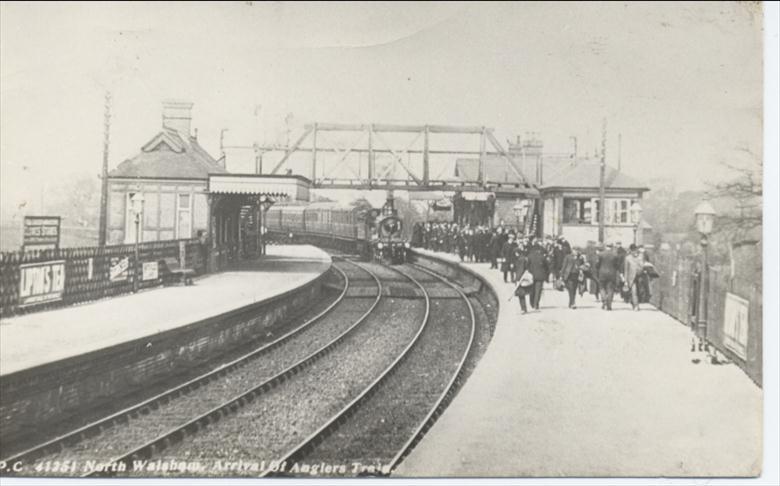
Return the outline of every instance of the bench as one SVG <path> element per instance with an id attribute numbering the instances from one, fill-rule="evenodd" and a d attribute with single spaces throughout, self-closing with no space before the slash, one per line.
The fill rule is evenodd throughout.
<path id="1" fill-rule="evenodd" d="M 159 267 L 163 277 L 169 275 L 173 275 L 186 285 L 193 285 L 192 277 L 195 273 L 194 269 L 187 268 L 180 264 L 176 258 L 168 257 L 163 259 L 159 260 Z"/>

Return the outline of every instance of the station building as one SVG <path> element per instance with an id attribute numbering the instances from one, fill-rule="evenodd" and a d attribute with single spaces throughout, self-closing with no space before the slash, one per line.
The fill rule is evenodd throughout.
<path id="1" fill-rule="evenodd" d="M 309 201 L 310 181 L 302 176 L 282 175 L 231 174 L 226 168 L 224 158 L 215 159 L 198 143 L 197 130 L 192 132 L 191 127 L 193 103 L 181 101 L 164 101 L 163 105 L 161 130 L 142 146 L 138 154 L 122 162 L 108 174 L 107 243 L 111 245 L 153 241 L 198 238 L 211 248 L 209 264 L 211 270 L 219 269 L 241 257 L 254 255 L 259 251 L 260 225 L 263 209 L 278 201 Z M 142 201 L 140 213 L 137 205 L 133 205 L 133 197 Z"/>
<path id="2" fill-rule="evenodd" d="M 519 195 L 512 191 L 500 189 L 523 183 L 506 157 L 490 156 L 485 159 L 485 181 L 496 186 L 492 224 L 510 227 L 525 227 L 525 221 L 519 221 L 515 209 L 516 205 L 523 200 L 528 200 L 531 232 L 538 235 L 563 236 L 574 245 L 585 246 L 598 241 L 600 162 L 597 158 L 577 157 L 573 154 L 544 154 L 542 142 L 534 137 L 522 142 L 519 138 L 515 143 L 510 143 L 507 151 L 515 166 L 538 191 L 538 195 L 528 194 Z M 644 235 L 651 227 L 642 220 L 638 227 L 631 222 L 630 209 L 635 202 L 641 201 L 643 194 L 649 190 L 645 185 L 608 164 L 605 173 L 605 242 L 621 242 L 625 247 L 635 241 L 634 233 L 637 229 L 636 242 L 642 243 Z M 461 158 L 456 160 L 454 177 L 461 180 L 476 180 L 479 167 L 479 158 Z"/>

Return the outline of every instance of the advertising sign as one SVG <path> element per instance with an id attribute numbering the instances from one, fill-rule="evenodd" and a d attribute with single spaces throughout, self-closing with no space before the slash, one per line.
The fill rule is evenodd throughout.
<path id="1" fill-rule="evenodd" d="M 158 274 L 159 266 L 158 262 L 144 262 L 142 265 L 142 281 L 154 280 L 158 279 Z"/>
<path id="2" fill-rule="evenodd" d="M 20 274 L 19 305 L 24 306 L 48 302 L 61 300 L 63 296 L 65 279 L 65 260 L 24 264 L 20 265 Z"/>
<path id="3" fill-rule="evenodd" d="M 59 248 L 60 238 L 60 217 L 38 216 L 25 216 L 23 223 L 23 243 L 22 247 L 23 251 L 56 249 Z"/>
<path id="4" fill-rule="evenodd" d="M 109 278 L 111 282 L 124 281 L 128 279 L 129 257 L 112 257 L 110 261 L 110 267 Z"/>
<path id="5" fill-rule="evenodd" d="M 725 346 L 742 358 L 746 360 L 746 354 L 748 334 L 749 301 L 731 293 L 727 293 L 726 296 L 724 312 L 724 342 Z"/>

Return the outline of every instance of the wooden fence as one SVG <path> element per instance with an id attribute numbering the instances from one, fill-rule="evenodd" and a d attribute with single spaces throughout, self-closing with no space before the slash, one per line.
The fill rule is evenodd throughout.
<path id="1" fill-rule="evenodd" d="M 706 316 L 699 316 L 699 299 L 703 297 L 699 287 L 702 283 L 701 264 L 698 255 L 682 255 L 674 250 L 658 251 L 652 259 L 661 277 L 653 281 L 651 302 L 660 310 L 695 329 L 695 322 L 702 317 L 706 317 L 706 340 L 739 366 L 760 386 L 762 385 L 762 328 L 763 318 L 762 284 L 760 276 L 731 276 L 727 267 L 711 267 L 709 271 L 709 290 L 706 301 L 707 305 Z"/>
<path id="2" fill-rule="evenodd" d="M 158 278 L 143 279 L 142 271 L 143 263 L 155 264 L 162 258 L 184 258 L 186 267 L 195 269 L 198 274 L 205 273 L 206 266 L 198 239 L 148 242 L 139 244 L 139 256 L 136 261 L 134 245 L 122 245 L 99 247 L 65 248 L 57 250 L 0 252 L 0 315 L 6 316 L 55 308 L 132 292 L 136 278 L 139 290 L 168 283 L 161 273 Z M 37 265 L 44 269 L 35 276 L 36 282 L 26 282 L 34 279 L 22 271 Z M 57 267 L 57 275 L 53 275 L 48 262 Z"/>
<path id="3" fill-rule="evenodd" d="M 731 276 L 727 268 L 714 266 L 709 268 L 709 290 L 707 298 L 706 323 L 706 340 L 744 370 L 749 377 L 760 386 L 762 385 L 762 336 L 763 310 L 761 277 L 748 275 Z M 650 302 L 657 308 L 694 330 L 699 319 L 702 277 L 700 256 L 675 250 L 660 250 L 651 254 L 651 259 L 660 276 L 652 281 Z M 596 251 L 594 245 L 584 249 L 588 259 L 593 262 Z M 731 307 L 727 313 L 727 300 Z M 759 253 L 755 258 L 762 258 Z"/>

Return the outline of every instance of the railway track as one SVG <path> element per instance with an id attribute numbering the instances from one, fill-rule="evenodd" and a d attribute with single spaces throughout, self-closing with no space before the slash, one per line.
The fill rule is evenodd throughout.
<path id="1" fill-rule="evenodd" d="M 279 457 L 283 456 L 303 438 L 316 436 L 326 422 L 345 407 L 353 407 L 364 398 L 363 391 L 384 374 L 385 369 L 402 355 L 427 321 L 428 307 L 424 288 L 412 279 L 390 268 L 374 264 L 358 264 L 377 275 L 382 283 L 383 300 L 356 332 L 347 337 L 342 344 L 318 364 L 267 395 L 201 434 L 196 434 L 157 457 L 162 464 L 174 464 L 178 461 L 189 461 L 190 469 L 183 474 L 179 471 L 162 474 L 173 476 L 259 476 L 276 469 Z"/>
<path id="2" fill-rule="evenodd" d="M 404 273 L 426 289 L 426 323 L 395 361 L 355 399 L 325 422 L 323 426 L 275 461 L 287 470 L 267 472 L 267 476 L 290 475 L 310 475 L 312 470 L 340 476 L 388 476 L 421 439 L 456 392 L 465 371 L 465 364 L 473 349 L 477 327 L 476 317 L 472 303 L 457 285 L 421 267 L 406 267 Z"/>
<path id="3" fill-rule="evenodd" d="M 377 279 L 370 278 L 375 289 L 357 293 L 364 296 L 373 294 L 375 299 L 349 303 L 351 307 L 334 318 L 332 313 L 344 303 L 348 293 L 356 287 L 365 289 L 365 274 L 363 285 L 350 264 L 338 263 L 334 267 L 342 276 L 345 285 L 338 298 L 318 315 L 271 342 L 220 367 L 118 412 L 4 459 L 7 464 L 21 463 L 26 467 L 21 474 L 36 475 L 108 475 L 125 466 L 129 458 L 146 454 L 179 440 L 187 433 L 216 418 L 227 408 L 215 405 L 215 397 L 233 397 L 228 401 L 231 407 L 239 406 L 280 383 L 314 362 L 362 321 L 376 306 L 381 297 L 381 285 Z M 246 387 L 246 379 L 251 378 L 258 384 L 257 377 L 267 376 L 259 385 Z M 300 359 L 289 365 L 283 366 L 296 356 Z M 137 445 L 130 450 L 124 451 L 129 443 Z M 351 326 L 344 326 L 353 317 Z M 190 419 L 182 421 L 182 416 Z"/>
<path id="4" fill-rule="evenodd" d="M 393 269 L 373 264 L 361 264 L 343 259 L 335 265 L 345 284 L 337 300 L 321 313 L 273 341 L 221 367 L 103 419 L 5 459 L 8 464 L 21 460 L 28 466 L 21 475 L 46 475 L 96 477 L 117 476 L 221 476 L 334 475 L 341 476 L 388 475 L 419 441 L 455 393 L 474 347 L 477 324 L 472 302 L 457 285 L 421 267 L 410 265 Z"/>

